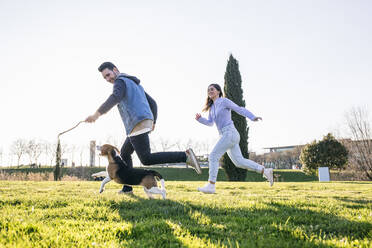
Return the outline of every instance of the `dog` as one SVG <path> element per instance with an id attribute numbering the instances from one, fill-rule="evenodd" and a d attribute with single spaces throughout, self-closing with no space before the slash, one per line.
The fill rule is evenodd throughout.
<path id="1" fill-rule="evenodd" d="M 107 166 L 105 171 L 93 174 L 91 176 L 95 178 L 104 176 L 106 178 L 102 181 L 99 192 L 101 194 L 104 190 L 105 184 L 113 180 L 118 184 L 139 185 L 143 186 L 144 191 L 150 199 L 154 198 L 152 194 L 160 194 L 164 200 L 166 196 L 165 182 L 161 174 L 153 170 L 141 169 L 137 169 L 128 167 L 126 163 L 121 159 L 119 150 L 115 147 L 108 144 L 106 144 L 100 147 L 100 156 L 107 156 L 109 164 Z M 161 182 L 161 188 L 158 188 L 156 178 Z"/>

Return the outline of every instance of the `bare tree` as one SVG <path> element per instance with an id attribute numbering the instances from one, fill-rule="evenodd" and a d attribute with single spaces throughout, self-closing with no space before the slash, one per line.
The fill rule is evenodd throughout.
<path id="1" fill-rule="evenodd" d="M 120 148 L 120 140 L 116 137 L 112 135 L 108 135 L 105 140 L 104 142 L 108 144 L 110 144 L 118 148 L 119 150 Z"/>
<path id="2" fill-rule="evenodd" d="M 50 146 L 50 142 L 46 141 L 43 141 L 42 146 L 43 153 L 45 157 L 45 165 L 47 165 L 49 160 L 48 159 L 48 154 L 49 156 L 48 151 L 48 147 Z"/>
<path id="3" fill-rule="evenodd" d="M 29 161 L 30 166 L 32 163 L 32 155 L 35 144 L 35 141 L 33 140 L 29 140 L 26 144 L 26 149 L 25 153 L 28 155 Z"/>
<path id="4" fill-rule="evenodd" d="M 30 162 L 30 165 L 34 164 L 36 165 L 38 161 L 38 159 L 42 153 L 43 149 L 42 144 L 34 139 L 30 140 L 27 143 L 26 153 L 28 154 Z"/>
<path id="5" fill-rule="evenodd" d="M 298 166 L 300 163 L 299 158 L 301 153 L 302 147 L 303 146 L 297 146 L 293 149 L 289 150 L 282 153 L 284 163 L 284 167 L 290 169 L 294 165 Z"/>
<path id="6" fill-rule="evenodd" d="M 69 145 L 65 144 L 61 144 L 61 160 L 65 154 L 69 152 L 70 152 L 70 148 Z"/>
<path id="7" fill-rule="evenodd" d="M 41 142 L 36 142 L 34 148 L 33 155 L 33 159 L 36 165 L 37 163 L 38 165 L 38 162 L 39 158 L 43 151 L 43 147 Z"/>
<path id="8" fill-rule="evenodd" d="M 56 156 L 57 147 L 57 143 L 53 143 L 47 142 L 45 143 L 44 144 L 44 152 L 46 156 L 49 160 L 50 162 L 50 166 L 52 166 L 54 164 Z"/>
<path id="9" fill-rule="evenodd" d="M 304 146 L 302 145 L 299 145 L 295 146 L 291 149 L 283 151 L 272 152 L 257 156 L 257 160 L 256 162 L 263 164 L 267 166 L 272 167 L 279 169 L 291 169 L 293 165 L 297 165 L 296 166 L 300 165 L 299 156 L 300 158 L 301 151 Z"/>
<path id="10" fill-rule="evenodd" d="M 258 155 L 254 152 L 249 152 L 249 159 L 254 161 L 258 163 L 263 165 L 264 163 L 264 154 L 260 154 Z"/>
<path id="11" fill-rule="evenodd" d="M 154 152 L 158 152 L 159 150 L 158 151 L 157 141 L 154 141 L 154 139 L 151 139 L 150 142 L 151 151 Z"/>
<path id="12" fill-rule="evenodd" d="M 170 140 L 168 139 L 166 139 L 160 138 L 160 144 L 162 148 L 162 151 L 167 151 L 173 147 L 174 145 L 175 147 L 175 144 L 171 144 Z"/>
<path id="13" fill-rule="evenodd" d="M 280 152 L 272 152 L 274 153 L 269 153 L 268 158 L 267 156 L 267 161 L 271 163 L 273 166 L 273 167 L 278 169 L 280 168 L 281 160 L 282 160 L 280 154 Z"/>
<path id="14" fill-rule="evenodd" d="M 201 142 L 194 142 L 192 148 L 196 155 L 198 156 L 202 154 L 203 147 L 203 143 Z"/>
<path id="15" fill-rule="evenodd" d="M 17 157 L 17 165 L 19 168 L 20 164 L 20 160 L 21 158 L 25 153 L 27 149 L 27 141 L 24 139 L 20 139 L 15 140 L 12 144 L 10 149 L 11 153 Z"/>
<path id="16" fill-rule="evenodd" d="M 10 166 L 13 165 L 13 160 L 14 154 L 12 154 L 9 150 L 8 157 L 8 163 Z"/>
<path id="17" fill-rule="evenodd" d="M 368 179 L 372 180 L 372 146 L 370 121 L 367 109 L 360 107 L 354 107 L 346 114 L 346 118 L 349 130 L 351 134 L 352 139 L 353 140 L 346 145 L 349 151 L 349 160 L 354 167 L 358 170 L 362 171 Z"/>
<path id="18" fill-rule="evenodd" d="M 179 139 L 177 140 L 176 141 L 174 145 L 177 147 L 177 150 L 182 151 L 186 151 L 187 148 L 185 143 L 184 143 Z M 188 168 L 188 164 L 187 163 L 185 164 L 186 168 Z"/>
<path id="19" fill-rule="evenodd" d="M 187 142 L 184 143 L 184 148 L 185 150 L 189 148 L 193 148 L 192 147 L 194 143 L 192 139 L 188 139 Z"/>
<path id="20" fill-rule="evenodd" d="M 272 168 L 281 169 L 288 169 L 292 167 L 292 165 L 298 163 L 298 158 L 300 153 L 295 149 L 286 151 L 279 152 L 275 152 L 267 153 L 263 155 L 259 155 L 255 157 L 251 157 L 252 160 L 254 160 L 259 163 L 265 164 L 265 166 L 274 167 Z"/>
<path id="21" fill-rule="evenodd" d="M 210 153 L 210 143 L 208 141 L 204 141 L 200 143 L 201 149 L 201 153 L 204 153 L 201 155 L 205 155 Z"/>
<path id="22" fill-rule="evenodd" d="M 181 150 L 187 150 L 183 148 L 185 147 L 184 146 L 181 140 L 179 139 L 175 141 L 174 145 L 176 146 L 177 150 L 183 151 Z"/>
<path id="23" fill-rule="evenodd" d="M 176 146 L 177 149 L 183 151 L 185 151 L 190 148 L 193 148 L 194 152 L 197 153 L 197 151 L 201 150 L 203 146 L 203 143 L 201 142 L 196 142 L 191 139 L 189 139 L 185 142 L 179 139 L 174 142 L 173 146 Z"/>
<path id="24" fill-rule="evenodd" d="M 80 162 L 80 166 L 83 166 L 83 156 L 84 152 L 88 150 L 89 152 L 90 146 L 86 144 L 87 145 L 83 145 L 79 146 L 78 151 L 79 149 Z"/>
<path id="25" fill-rule="evenodd" d="M 78 148 L 75 144 L 73 144 L 69 146 L 69 152 L 71 156 L 71 165 L 74 166 L 75 162 L 74 163 L 75 154 Z"/>

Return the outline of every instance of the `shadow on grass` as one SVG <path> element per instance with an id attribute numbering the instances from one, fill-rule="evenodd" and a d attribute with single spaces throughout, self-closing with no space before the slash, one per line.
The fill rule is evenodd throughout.
<path id="1" fill-rule="evenodd" d="M 351 184 L 360 185 L 364 185 L 368 184 L 371 185 L 371 181 L 330 181 L 334 184 Z"/>
<path id="2" fill-rule="evenodd" d="M 353 199 L 351 199 L 347 197 L 339 197 L 335 196 L 337 197 L 332 197 L 334 198 L 341 201 L 350 203 L 365 204 L 371 204 L 372 202 L 372 200 L 363 200 L 357 199 L 359 200 Z"/>
<path id="3" fill-rule="evenodd" d="M 258 209 L 252 208 L 234 208 L 227 206 L 223 208 L 198 205 L 187 202 L 178 202 L 170 200 L 147 200 L 133 195 L 134 201 L 125 201 L 119 202 L 111 201 L 109 207 L 117 211 L 122 219 L 132 224 L 132 229 L 116 230 L 116 236 L 120 241 L 138 242 L 143 245 L 150 245 L 154 247 L 193 247 L 192 242 L 202 243 L 206 246 L 213 244 L 217 246 L 225 245 L 230 247 L 334 247 L 319 240 L 340 240 L 347 236 L 349 240 L 369 238 L 372 234 L 368 233 L 372 228 L 372 223 L 352 221 L 335 215 L 304 209 L 304 205 L 299 208 L 275 202 L 268 203 L 267 207 Z"/>

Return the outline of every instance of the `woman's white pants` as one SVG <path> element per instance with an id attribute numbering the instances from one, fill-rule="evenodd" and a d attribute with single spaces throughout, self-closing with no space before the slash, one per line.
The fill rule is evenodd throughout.
<path id="1" fill-rule="evenodd" d="M 265 167 L 251 160 L 247 159 L 243 157 L 239 146 L 240 136 L 238 132 L 233 124 L 225 127 L 220 130 L 220 138 L 215 146 L 209 156 L 209 181 L 216 182 L 219 166 L 219 161 L 225 152 L 227 152 L 229 157 L 236 167 L 254 171 L 261 173 L 264 168 Z"/>

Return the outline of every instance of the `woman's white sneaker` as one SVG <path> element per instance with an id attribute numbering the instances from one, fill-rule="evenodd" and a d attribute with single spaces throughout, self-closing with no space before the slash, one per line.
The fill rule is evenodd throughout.
<path id="1" fill-rule="evenodd" d="M 215 184 L 207 183 L 206 185 L 202 187 L 198 187 L 198 190 L 203 193 L 208 194 L 214 194 L 215 192 Z"/>
<path id="2" fill-rule="evenodd" d="M 274 182 L 273 177 L 273 170 L 274 169 L 270 168 L 265 169 L 267 168 L 264 169 L 263 177 L 265 177 L 269 182 L 271 187 L 272 185 L 273 187 Z"/>

